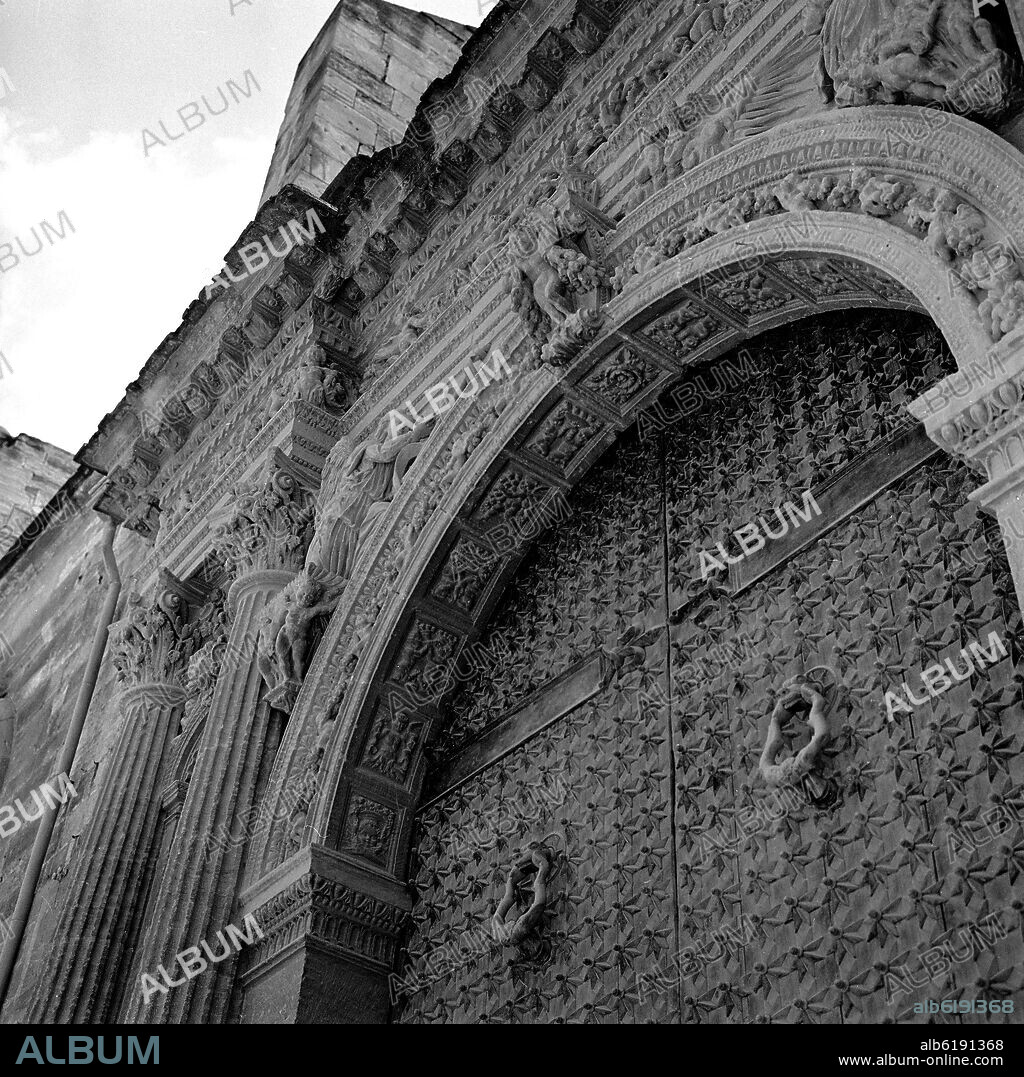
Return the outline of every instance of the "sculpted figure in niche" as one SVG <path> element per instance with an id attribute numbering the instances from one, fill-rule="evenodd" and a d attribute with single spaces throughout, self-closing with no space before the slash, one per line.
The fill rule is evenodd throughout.
<path id="1" fill-rule="evenodd" d="M 807 14 L 806 30 L 821 37 L 819 79 L 824 98 L 840 107 L 875 104 L 940 104 L 960 113 L 994 119 L 1008 107 L 1011 96 L 1009 55 L 999 46 L 993 25 L 976 13 L 974 0 L 814 0 Z"/>
<path id="2" fill-rule="evenodd" d="M 332 612 L 337 602 L 338 593 L 317 580 L 308 567 L 286 586 L 267 606 L 259 628 L 257 652 L 257 665 L 264 680 L 271 690 L 267 697 L 270 703 L 282 710 L 290 711 L 306 672 L 306 657 L 312 623 L 317 617 Z"/>
<path id="3" fill-rule="evenodd" d="M 349 578 L 363 539 L 395 498 L 407 473 L 422 449 L 432 428 L 433 417 L 392 439 L 388 418 L 382 421 L 375 435 L 359 443 L 348 456 L 332 493 L 328 492 L 321 506 L 321 516 L 307 559 L 308 564 L 318 566 L 321 571 L 345 581 Z"/>

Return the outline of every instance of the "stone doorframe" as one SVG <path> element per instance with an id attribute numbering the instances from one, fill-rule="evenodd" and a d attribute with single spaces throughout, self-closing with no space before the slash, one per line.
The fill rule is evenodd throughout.
<path id="1" fill-rule="evenodd" d="M 1024 157 L 1001 139 L 973 123 L 921 108 L 850 109 L 805 119 L 738 145 L 666 187 L 621 222 L 612 248 L 622 262 L 669 227 L 717 205 L 717 234 L 627 279 L 625 289 L 604 308 L 600 332 L 564 368 L 536 370 L 497 391 L 504 399 L 464 401 L 441 419 L 389 511 L 369 536 L 299 696 L 278 756 L 270 794 L 272 804 L 316 776 L 317 795 L 297 805 L 285 830 L 265 836 L 251 849 L 252 880 L 241 897 L 244 912 L 255 912 L 265 934 L 240 980 L 242 1021 L 385 1021 L 388 1013 L 387 984 L 411 899 L 405 888 L 412 824 L 424 781 L 423 741 L 439 715 L 437 700 L 418 705 L 409 699 L 410 688 L 425 694 L 428 669 L 451 663 L 480 633 L 534 536 L 517 532 L 525 515 L 574 488 L 620 433 L 690 367 L 704 363 L 777 326 L 832 309 L 868 306 L 921 310 L 936 322 L 960 370 L 909 407 L 942 448 L 988 470 L 989 482 L 973 497 L 1024 536 L 1024 331 L 1017 330 L 994 345 L 971 296 L 951 286 L 950 268 L 930 240 L 886 220 L 870 197 L 867 213 L 806 208 L 740 223 L 727 209 L 731 194 L 797 176 L 847 173 L 857 164 L 883 182 L 897 180 L 923 191 L 937 183 L 985 217 L 986 243 L 1007 242 L 1024 251 Z M 799 287 L 783 271 L 797 260 L 814 266 L 825 258 L 840 269 L 826 298 Z M 752 251 L 766 256 L 758 269 L 770 282 L 746 307 L 726 300 L 749 277 Z M 481 566 L 481 535 L 495 527 L 507 539 L 505 555 L 485 570 Z M 1019 597 L 1024 607 L 1024 552 L 1019 541 L 1009 552 Z M 689 313 L 666 334 L 644 334 L 683 305 Z M 703 326 L 688 335 L 691 316 Z"/>

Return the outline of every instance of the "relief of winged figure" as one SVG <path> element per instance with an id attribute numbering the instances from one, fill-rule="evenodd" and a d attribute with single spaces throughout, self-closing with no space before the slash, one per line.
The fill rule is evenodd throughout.
<path id="1" fill-rule="evenodd" d="M 671 181 L 741 141 L 764 133 L 792 118 L 814 97 L 813 49 L 805 45 L 803 50 L 791 52 L 769 63 L 753 74 L 748 73 L 712 94 L 704 93 L 690 96 L 664 114 L 667 128 L 661 182 Z"/>

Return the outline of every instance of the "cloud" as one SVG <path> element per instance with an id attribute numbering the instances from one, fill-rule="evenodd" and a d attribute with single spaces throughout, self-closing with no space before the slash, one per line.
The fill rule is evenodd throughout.
<path id="1" fill-rule="evenodd" d="M 0 275 L 0 347 L 10 366 L 0 383 L 0 423 L 14 433 L 27 432 L 74 452 L 90 437 L 103 415 L 112 409 L 160 341 L 179 324 L 182 312 L 223 264 L 223 256 L 253 214 L 273 147 L 269 140 L 218 137 L 214 119 L 182 140 L 143 155 L 142 134 L 93 132 L 75 149 L 62 153 L 58 131 L 31 131 L 0 111 L 0 186 L 5 194 L 0 212 L 0 244 L 12 242 L 21 262 Z M 55 228 L 62 210 L 73 226 L 31 258 L 22 257 L 15 236 L 32 252 L 43 220 Z"/>

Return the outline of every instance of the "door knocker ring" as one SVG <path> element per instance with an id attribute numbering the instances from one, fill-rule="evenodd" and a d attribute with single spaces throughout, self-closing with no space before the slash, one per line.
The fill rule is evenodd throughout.
<path id="1" fill-rule="evenodd" d="M 834 803 L 838 794 L 833 782 L 814 773 L 820 754 L 833 738 L 830 719 L 834 704 L 834 691 L 828 691 L 825 684 L 816 682 L 822 679 L 796 678 L 784 688 L 771 715 L 766 742 L 759 763 L 759 770 L 767 785 L 775 787 L 800 785 L 811 804 L 822 809 Z M 810 741 L 794 756 L 789 756 L 780 763 L 775 762 L 784 745 L 783 727 L 787 720 L 801 711 L 806 711 L 812 734 Z"/>
<path id="2" fill-rule="evenodd" d="M 543 915 L 548 899 L 548 883 L 554 854 L 544 845 L 535 846 L 515 864 L 509 872 L 503 896 L 492 918 L 492 928 L 494 937 L 508 944 L 520 946 L 530 937 Z M 528 909 L 510 925 L 506 921 L 506 916 L 516 901 L 518 891 L 533 873 L 532 901 Z"/>

